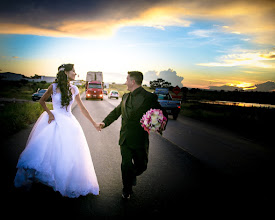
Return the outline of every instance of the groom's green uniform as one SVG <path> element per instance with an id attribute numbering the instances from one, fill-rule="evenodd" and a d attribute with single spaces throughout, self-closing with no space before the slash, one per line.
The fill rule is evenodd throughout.
<path id="1" fill-rule="evenodd" d="M 148 134 L 141 126 L 140 120 L 145 113 L 150 109 L 161 109 L 166 117 L 167 119 L 168 117 L 167 113 L 162 108 L 159 103 L 157 99 L 157 95 L 146 91 L 146 90 L 140 87 L 133 91 L 134 92 L 124 94 L 121 103 L 102 121 L 105 123 L 105 127 L 109 126 L 113 122 L 118 119 L 121 114 L 122 118 L 122 124 L 121 126 L 119 143 L 121 151 L 122 159 L 121 167 L 123 184 L 125 190 L 131 191 L 133 182 L 137 176 L 143 173 L 147 169 L 149 144 L 149 139 Z"/>

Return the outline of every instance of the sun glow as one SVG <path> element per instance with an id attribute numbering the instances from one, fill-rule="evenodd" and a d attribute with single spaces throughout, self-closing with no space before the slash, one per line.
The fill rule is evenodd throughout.
<path id="1" fill-rule="evenodd" d="M 140 60 L 139 60 L 142 55 L 138 48 L 133 53 L 132 48 L 126 46 L 120 41 L 115 40 L 111 42 L 100 41 L 96 46 L 93 44 L 89 44 L 89 41 L 85 41 L 80 44 L 70 45 L 70 49 L 68 54 L 62 54 L 62 58 L 58 58 L 60 63 L 66 63 L 70 62 L 75 64 L 75 68 L 78 75 L 80 79 L 85 79 L 87 71 L 99 71 L 113 73 L 127 73 L 127 71 L 134 69 L 140 69 L 141 67 L 139 64 Z M 67 45 L 65 45 L 63 50 L 67 51 L 66 50 Z M 135 56 L 135 58 L 132 57 Z"/>
<path id="2" fill-rule="evenodd" d="M 253 86 L 256 84 L 255 83 L 241 82 L 235 82 L 231 83 L 227 83 L 226 85 L 234 87 L 242 88 L 244 90 L 254 89 L 257 87 Z"/>

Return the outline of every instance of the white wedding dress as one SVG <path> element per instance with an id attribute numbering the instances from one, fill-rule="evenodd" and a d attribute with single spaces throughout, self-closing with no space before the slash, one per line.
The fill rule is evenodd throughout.
<path id="1" fill-rule="evenodd" d="M 52 112 L 55 118 L 49 125 L 47 112 L 43 112 L 35 124 L 29 136 L 25 149 L 20 156 L 17 166 L 18 169 L 14 181 L 15 187 L 21 187 L 26 186 L 34 181 L 38 181 L 44 184 L 52 187 L 55 191 L 59 191 L 61 195 L 73 198 L 86 195 L 90 193 L 97 195 L 99 194 L 99 187 L 88 145 L 81 126 L 70 110 L 75 97 L 79 92 L 78 88 L 72 85 L 73 99 L 67 109 L 61 106 L 61 94 L 56 91 L 57 84 L 53 82 L 53 91 L 52 98 L 53 108 Z"/>

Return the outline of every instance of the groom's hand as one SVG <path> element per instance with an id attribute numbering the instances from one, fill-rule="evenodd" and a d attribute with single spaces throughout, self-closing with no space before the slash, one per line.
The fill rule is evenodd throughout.
<path id="1" fill-rule="evenodd" d="M 162 136 L 163 131 L 166 129 L 167 121 L 163 121 L 161 126 L 159 130 L 158 131 Z"/>
<path id="2" fill-rule="evenodd" d="M 94 126 L 99 133 L 101 130 L 101 128 L 100 123 L 94 123 Z"/>
<path id="3" fill-rule="evenodd" d="M 99 123 L 100 127 L 100 129 L 103 129 L 105 127 L 105 123 L 104 122 L 100 122 L 102 123 Z"/>

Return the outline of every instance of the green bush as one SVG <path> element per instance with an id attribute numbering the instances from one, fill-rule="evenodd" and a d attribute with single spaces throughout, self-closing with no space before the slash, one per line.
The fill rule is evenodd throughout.
<path id="1" fill-rule="evenodd" d="M 47 89 L 50 85 L 52 83 L 47 83 L 44 81 L 40 82 L 36 82 L 16 81 L 1 81 L 0 79 L 0 86 L 1 88 L 0 93 L 0 97 L 9 98 L 23 99 L 27 100 L 31 100 L 32 94 L 36 92 L 37 92 L 38 89 Z"/>
<path id="2" fill-rule="evenodd" d="M 43 112 L 44 110 L 39 103 L 23 102 L 25 103 L 13 103 L 3 104 L 1 105 L 0 118 L 0 125 L 1 123 L 0 131 L 0 135 L 1 137 L 5 137 L 13 134 L 27 127 L 31 124 L 35 122 Z M 48 109 L 52 109 L 52 104 L 47 104 Z"/>

